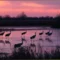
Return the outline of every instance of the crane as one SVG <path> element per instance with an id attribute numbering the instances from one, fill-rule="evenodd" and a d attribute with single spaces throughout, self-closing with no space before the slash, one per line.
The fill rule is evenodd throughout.
<path id="1" fill-rule="evenodd" d="M 49 31 L 45 33 L 47 35 L 46 40 L 50 42 L 52 42 L 52 41 L 49 37 L 52 35 L 53 31 L 50 32 L 50 29 Z"/>
<path id="2" fill-rule="evenodd" d="M 45 35 L 51 36 L 52 35 L 52 31 L 51 33 L 50 30 L 44 34 L 47 34 Z"/>
<path id="3" fill-rule="evenodd" d="M 24 39 L 22 39 L 22 42 L 14 45 L 14 49 L 15 49 L 22 46 L 23 44 Z"/>
<path id="4" fill-rule="evenodd" d="M 11 33 L 11 30 L 10 32 L 5 35 L 5 36 L 9 37 Z"/>
<path id="5" fill-rule="evenodd" d="M 44 31 L 43 31 L 39 33 L 40 36 L 39 40 L 43 41 L 43 39 L 41 37 L 43 35 Z"/>
<path id="6" fill-rule="evenodd" d="M 1 46 L 0 44 L 0 50 L 3 51 L 4 44 L 3 37 L 3 36 L 5 32 L 4 31 L 0 31 L 0 35 L 2 38 L 1 40 L 0 38 L 0 42 Z M 3 54 L 3 52 L 0 52 L 1 53 Z"/>
<path id="7" fill-rule="evenodd" d="M 21 38 L 26 41 L 25 38 L 25 34 L 28 32 L 26 31 L 24 32 L 20 33 L 22 34 L 20 35 L 24 35 L 24 38 Z M 21 36 L 21 37 L 22 37 L 23 36 Z"/>
<path id="8" fill-rule="evenodd" d="M 32 44 L 32 38 L 33 40 L 36 36 L 36 31 L 35 34 L 30 37 L 31 41 Z"/>
<path id="9" fill-rule="evenodd" d="M 20 33 L 23 35 L 27 34 L 26 33 L 26 30 L 25 32 Z"/>
<path id="10" fill-rule="evenodd" d="M 3 36 L 5 32 L 3 31 L 1 31 L 0 34 L 0 36 Z M 2 40 L 0 40 L 0 43 L 4 43 L 4 41 Z"/>
<path id="11" fill-rule="evenodd" d="M 27 41 L 25 39 L 25 35 L 24 37 L 24 38 L 21 37 L 22 42 L 14 45 L 14 49 L 16 50 L 16 48 L 20 48 L 23 44 L 23 41 Z M 21 35 L 24 35 L 26 34 L 26 30 L 25 32 L 22 32 Z"/>
<path id="12" fill-rule="evenodd" d="M 44 33 L 44 32 L 43 31 L 38 34 L 41 35 Z"/>
<path id="13" fill-rule="evenodd" d="M 8 38 L 6 41 L 5 39 L 5 44 L 10 44 L 10 48 L 11 46 L 11 44 Z M 5 34 L 5 37 L 9 38 L 10 34 L 11 36 L 11 30 L 9 33 Z"/>
<path id="14" fill-rule="evenodd" d="M 9 38 L 10 34 L 11 36 L 11 31 L 5 35 L 7 38 Z M 10 39 L 8 39 L 8 40 L 9 40 Z"/>
<path id="15" fill-rule="evenodd" d="M 4 35 L 4 31 L 2 32 L 0 32 L 0 36 L 3 35 Z"/>

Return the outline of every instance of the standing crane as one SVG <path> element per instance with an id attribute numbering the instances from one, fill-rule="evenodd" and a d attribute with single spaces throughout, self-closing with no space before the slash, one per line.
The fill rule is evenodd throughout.
<path id="1" fill-rule="evenodd" d="M 9 37 L 11 33 L 11 31 L 5 35 L 7 38 L 9 38 Z M 10 39 L 8 39 L 8 40 L 9 40 Z"/>
<path id="2" fill-rule="evenodd" d="M 14 45 L 14 48 L 16 52 L 16 49 L 21 47 L 23 45 L 23 41 L 24 41 L 22 38 L 22 42 Z"/>
<path id="3" fill-rule="evenodd" d="M 22 34 L 20 35 L 24 35 L 24 38 L 22 38 L 22 36 L 21 37 L 22 39 L 26 41 L 25 39 L 25 35 L 27 32 L 26 31 L 21 33 Z"/>
<path id="4" fill-rule="evenodd" d="M 21 47 L 23 45 L 23 41 L 27 41 L 25 40 L 25 36 L 24 37 L 23 39 L 21 35 L 21 37 L 21 40 L 22 42 L 14 45 L 15 52 L 16 50 L 16 49 Z M 23 35 L 27 34 L 26 33 L 26 30 L 25 32 L 23 32 L 20 34 Z"/>
<path id="5" fill-rule="evenodd" d="M 50 30 L 44 34 L 48 35 L 47 36 L 46 40 L 50 42 L 52 42 L 52 41 L 49 37 L 52 35 L 53 31 L 50 32 Z"/>
<path id="6" fill-rule="evenodd" d="M 4 45 L 3 36 L 5 32 L 4 31 L 0 31 L 0 37 L 1 35 L 2 39 L 0 39 L 0 45 L 1 43 L 0 48 L 0 53 L 4 54 L 3 53 L 3 49 Z"/>
<path id="7" fill-rule="evenodd" d="M 30 37 L 31 41 L 32 44 L 32 38 L 33 40 L 36 36 L 36 31 L 34 35 Z"/>
<path id="8" fill-rule="evenodd" d="M 11 35 L 11 30 L 9 33 L 5 34 L 6 39 L 5 42 L 5 49 L 4 47 L 5 51 L 4 53 L 5 55 L 7 57 L 11 50 L 11 44 L 9 40 L 9 36 Z"/>
<path id="9" fill-rule="evenodd" d="M 43 35 L 44 31 L 43 31 L 39 33 L 40 36 L 39 40 L 43 41 L 43 39 L 41 37 Z"/>
<path id="10" fill-rule="evenodd" d="M 6 45 L 7 44 L 10 44 L 11 47 L 11 44 L 9 40 L 9 36 L 11 35 L 11 31 L 5 35 L 7 39 L 8 40 L 5 40 Z"/>
<path id="11" fill-rule="evenodd" d="M 32 38 L 33 40 L 36 36 L 36 31 L 35 34 L 30 37 L 31 41 L 30 48 L 30 53 L 33 53 L 35 55 L 36 50 L 36 46 L 33 42 L 32 44 Z M 33 49 L 34 47 L 34 51 Z"/>
<path id="12" fill-rule="evenodd" d="M 50 29 L 49 31 L 45 33 L 46 35 L 51 36 L 53 31 L 51 32 L 50 33 Z"/>
<path id="13" fill-rule="evenodd" d="M 1 38 L 0 43 L 4 43 L 3 38 L 3 36 L 5 32 L 3 31 L 1 31 L 0 34 L 1 37 L 2 35 L 2 40 Z"/>

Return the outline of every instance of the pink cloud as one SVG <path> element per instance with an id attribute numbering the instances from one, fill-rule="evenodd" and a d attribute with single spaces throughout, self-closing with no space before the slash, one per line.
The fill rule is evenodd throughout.
<path id="1" fill-rule="evenodd" d="M 29 1 L 31 2 L 27 1 L 26 2 L 24 1 L 0 1 L 0 15 L 6 15 L 15 16 L 24 11 L 28 16 L 47 16 L 45 15 L 53 16 L 59 13 L 60 13 L 60 7 L 59 9 L 57 5 L 52 5 L 40 4 L 35 2 Z"/>

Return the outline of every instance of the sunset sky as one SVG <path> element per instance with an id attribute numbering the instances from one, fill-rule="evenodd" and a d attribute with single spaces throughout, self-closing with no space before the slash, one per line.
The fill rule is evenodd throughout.
<path id="1" fill-rule="evenodd" d="M 20 14 L 22 13 L 20 12 L 26 12 L 24 13 L 28 16 L 36 17 L 43 16 L 57 16 L 55 15 L 60 14 L 60 0 L 0 0 L 0 16 L 10 15 L 11 16 L 16 16 Z"/>

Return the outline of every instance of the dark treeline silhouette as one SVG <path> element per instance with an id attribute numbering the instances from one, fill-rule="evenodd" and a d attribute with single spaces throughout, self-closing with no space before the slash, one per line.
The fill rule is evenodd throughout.
<path id="1" fill-rule="evenodd" d="M 59 26 L 60 22 L 60 15 L 53 18 L 54 17 L 48 17 L 50 16 L 44 17 L 27 17 L 23 12 L 22 15 L 15 17 L 11 17 L 7 15 L 8 16 L 4 17 L 0 16 L 0 26 L 48 26 L 60 28 Z"/>

